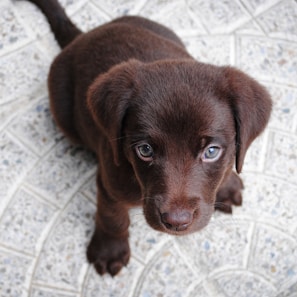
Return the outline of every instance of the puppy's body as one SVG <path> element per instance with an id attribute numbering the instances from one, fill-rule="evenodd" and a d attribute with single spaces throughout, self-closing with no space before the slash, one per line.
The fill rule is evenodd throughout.
<path id="1" fill-rule="evenodd" d="M 58 123 L 62 120 L 64 122 L 59 124 L 66 134 L 74 140 L 81 142 L 96 151 L 98 144 L 98 129 L 93 120 L 89 110 L 86 106 L 86 97 L 88 88 L 98 75 L 108 72 L 112 67 L 130 59 L 134 59 L 148 63 L 158 60 L 171 59 L 190 58 L 179 39 L 170 31 L 160 26 L 160 27 L 144 19 L 136 17 L 123 17 L 87 33 L 79 35 L 56 59 L 52 66 L 49 79 L 49 89 L 51 93 L 52 103 L 52 109 Z M 63 115 L 56 114 L 62 99 L 64 103 L 67 96 L 69 107 L 67 111 L 72 113 L 70 120 Z M 62 68 L 65 73 L 66 79 L 61 80 L 60 72 Z M 71 95 L 68 90 L 72 90 Z M 83 109 L 86 113 L 81 113 Z"/>
<path id="2" fill-rule="evenodd" d="M 123 17 L 87 33 L 83 34 L 71 23 L 56 0 L 32 0 L 46 15 L 60 45 L 65 48 L 52 64 L 49 76 L 49 89 L 52 111 L 56 121 L 65 134 L 75 142 L 83 144 L 95 152 L 99 162 L 97 181 L 98 189 L 98 207 L 96 219 L 96 229 L 88 249 L 88 258 L 100 274 L 107 272 L 114 275 L 128 262 L 129 256 L 128 232 L 129 222 L 128 210 L 131 206 L 142 205 L 147 222 L 155 229 L 177 235 L 193 232 L 201 229 L 207 224 L 215 208 L 231 213 L 231 204 L 241 205 L 242 182 L 232 170 L 235 162 L 237 171 L 241 171 L 246 151 L 250 144 L 263 130 L 268 120 L 271 108 L 271 101 L 266 91 L 250 77 L 231 67 L 218 67 L 197 62 L 187 52 L 179 38 L 170 30 L 158 24 L 139 17 Z"/>

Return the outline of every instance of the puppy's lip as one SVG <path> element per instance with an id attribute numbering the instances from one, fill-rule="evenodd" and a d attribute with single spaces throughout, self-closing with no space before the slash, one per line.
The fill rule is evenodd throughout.
<path id="1" fill-rule="evenodd" d="M 164 233 L 176 236 L 184 236 L 192 233 L 196 231 L 189 231 L 188 229 L 181 231 L 176 231 L 169 229 L 168 229 L 165 227 L 163 227 L 162 232 L 164 232 Z"/>
<path id="2" fill-rule="evenodd" d="M 181 232 L 186 231 L 188 228 L 188 224 L 184 224 L 177 227 L 173 227 L 169 224 L 165 223 L 162 224 L 168 229 L 170 229 L 174 231 Z"/>

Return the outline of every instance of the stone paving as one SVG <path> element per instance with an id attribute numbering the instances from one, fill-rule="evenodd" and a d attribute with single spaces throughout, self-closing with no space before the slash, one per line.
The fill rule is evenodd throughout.
<path id="1" fill-rule="evenodd" d="M 54 125 L 49 112 L 46 79 L 50 63 L 59 51 L 45 19 L 38 9 L 26 1 L 1 0 L 0 5 L 0 297 L 170 297 L 297 297 L 297 3 L 292 0 L 106 0 L 60 0 L 68 14 L 84 31 L 125 14 L 138 14 L 160 22 L 174 29 L 182 38 L 192 55 L 199 60 L 220 65 L 231 64 L 245 71 L 265 85 L 272 94 L 274 105 L 272 117 L 267 130 L 252 146 L 247 156 L 242 176 L 245 182 L 244 205 L 235 209 L 232 216 L 216 213 L 208 227 L 196 234 L 178 238 L 156 232 L 146 225 L 140 209 L 131 211 L 131 238 L 132 258 L 128 266 L 115 278 L 98 276 L 86 261 L 85 250 L 93 230 L 93 217 L 95 210 L 95 161 L 90 153 L 69 144 Z"/>

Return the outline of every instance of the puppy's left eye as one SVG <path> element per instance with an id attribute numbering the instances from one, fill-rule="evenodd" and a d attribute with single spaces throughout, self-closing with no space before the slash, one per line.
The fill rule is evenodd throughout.
<path id="1" fill-rule="evenodd" d="M 208 146 L 204 151 L 202 156 L 202 160 L 206 162 L 213 162 L 219 159 L 221 155 L 222 151 L 222 149 L 218 146 Z"/>
<path id="2" fill-rule="evenodd" d="M 148 162 L 153 160 L 153 157 L 154 153 L 153 149 L 149 144 L 145 143 L 146 144 L 143 144 L 136 146 L 136 152 L 139 158 L 144 161 Z"/>

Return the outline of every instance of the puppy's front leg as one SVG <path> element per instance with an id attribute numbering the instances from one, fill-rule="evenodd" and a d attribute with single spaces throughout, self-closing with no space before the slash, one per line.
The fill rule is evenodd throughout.
<path id="1" fill-rule="evenodd" d="M 235 172 L 231 172 L 231 173 L 228 177 L 223 183 L 220 187 L 218 192 L 216 196 L 215 209 L 227 213 L 232 213 L 232 205 L 240 206 L 242 203 L 242 197 L 241 192 L 243 188 L 243 184 L 241 179 L 240 178 Z"/>
<path id="2" fill-rule="evenodd" d="M 130 257 L 130 251 L 128 239 L 128 228 L 130 223 L 129 218 L 128 210 L 123 203 L 111 200 L 103 188 L 98 180 L 98 203 L 96 217 L 96 224 L 95 231 L 87 250 L 87 257 L 89 262 L 93 264 L 97 272 L 102 275 L 107 272 L 113 276 L 119 272 L 123 266 L 127 265 Z"/>

